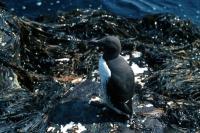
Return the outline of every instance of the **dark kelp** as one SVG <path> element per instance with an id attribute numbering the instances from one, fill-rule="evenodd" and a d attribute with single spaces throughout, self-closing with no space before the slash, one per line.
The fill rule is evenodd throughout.
<path id="1" fill-rule="evenodd" d="M 194 132 L 200 130 L 200 95 L 199 91 L 200 87 L 200 29 L 187 20 L 182 20 L 176 16 L 169 14 L 160 14 L 147 16 L 139 20 L 128 19 L 113 15 L 101 10 L 75 10 L 67 13 L 59 12 L 56 18 L 52 17 L 41 17 L 34 21 L 14 16 L 1 9 L 0 12 L 0 70 L 0 106 L 0 132 L 45 132 L 49 121 L 50 125 L 55 125 L 63 117 L 51 118 L 56 115 L 55 106 L 62 102 L 64 106 L 57 107 L 73 116 L 73 112 L 70 112 L 74 106 L 87 110 L 84 115 L 76 116 L 79 118 L 67 117 L 65 122 L 70 122 L 70 120 L 80 121 L 85 125 L 89 132 L 96 132 L 100 131 L 105 132 L 113 131 L 118 132 L 128 132 L 132 129 L 137 131 L 152 132 L 163 132 L 171 127 L 175 131 L 183 131 Z M 135 106 L 136 115 L 133 124 L 130 128 L 127 128 L 124 122 L 114 116 L 107 115 L 106 119 L 93 117 L 95 116 L 94 112 L 99 113 L 100 109 L 95 106 L 90 106 L 87 103 L 89 96 L 95 95 L 99 84 L 90 81 L 95 75 L 91 73 L 97 68 L 98 60 L 98 48 L 88 45 L 86 42 L 94 37 L 101 37 L 107 34 L 119 36 L 122 43 L 123 53 L 130 53 L 134 50 L 140 51 L 143 55 L 138 59 L 131 57 L 129 63 L 135 62 L 142 67 L 147 62 L 150 70 L 143 75 L 145 84 L 143 88 L 137 87 L 137 105 L 143 103 L 152 103 L 157 110 L 163 111 L 159 117 L 150 115 L 148 109 L 140 110 Z M 74 84 L 80 77 L 89 80 L 79 85 Z M 144 124 L 140 121 L 146 117 Z M 114 123 L 115 126 L 110 127 L 110 123 Z M 79 114 L 75 110 L 74 115 Z"/>

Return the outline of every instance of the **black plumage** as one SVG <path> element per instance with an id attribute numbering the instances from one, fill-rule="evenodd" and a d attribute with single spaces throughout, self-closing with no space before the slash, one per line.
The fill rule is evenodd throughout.
<path id="1" fill-rule="evenodd" d="M 111 36 L 107 36 L 97 41 L 100 47 L 103 47 L 103 59 L 102 56 L 99 62 L 99 72 L 104 92 L 106 99 L 105 101 L 109 107 L 117 112 L 117 113 L 122 114 L 126 114 L 130 116 L 132 115 L 132 99 L 134 92 L 134 74 L 131 68 L 121 55 L 120 57 L 121 47 L 120 41 L 117 37 Z"/>
<path id="2" fill-rule="evenodd" d="M 134 91 L 134 75 L 131 68 L 123 58 L 119 56 L 120 57 L 114 58 L 116 59 L 106 61 L 111 72 L 111 76 L 108 81 L 107 86 L 107 95 L 108 95 L 110 100 L 114 107 L 115 107 L 125 113 L 131 115 L 132 113 L 132 99 Z"/>

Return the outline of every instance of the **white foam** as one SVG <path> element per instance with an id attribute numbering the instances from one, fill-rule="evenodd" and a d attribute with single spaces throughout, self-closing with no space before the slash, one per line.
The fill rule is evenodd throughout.
<path id="1" fill-rule="evenodd" d="M 61 125 L 61 132 L 63 133 L 67 133 L 67 130 L 73 129 L 72 128 L 74 124 L 74 122 L 69 122 L 71 123 L 64 125 L 66 126 Z"/>
<path id="2" fill-rule="evenodd" d="M 75 132 L 78 133 L 80 133 L 87 130 L 85 127 L 86 126 L 84 126 L 80 123 L 76 124 L 73 122 L 69 122 L 71 123 L 64 125 L 66 126 L 61 125 L 61 133 L 68 133 L 68 130 L 70 130 L 74 127 L 76 126 L 77 128 Z"/>
<path id="3" fill-rule="evenodd" d="M 166 103 L 170 106 L 174 104 L 174 102 L 172 101 L 170 101 Z"/>
<path id="4" fill-rule="evenodd" d="M 99 75 L 99 71 L 98 70 L 94 70 L 92 73 L 92 81 L 94 82 L 98 82 L 98 84 L 100 80 L 99 79 L 97 75 Z"/>
<path id="5" fill-rule="evenodd" d="M 141 105 L 138 105 L 137 108 L 143 108 L 145 106 Z"/>
<path id="6" fill-rule="evenodd" d="M 48 127 L 47 132 L 53 132 L 55 129 L 55 127 Z"/>
<path id="7" fill-rule="evenodd" d="M 138 66 L 138 65 L 133 62 L 131 66 L 132 69 L 135 75 L 142 73 L 145 73 L 143 72 L 148 70 L 147 67 L 142 68 Z M 135 57 L 136 57 L 136 58 L 141 56 L 143 54 L 141 52 L 135 51 L 131 54 Z M 124 55 L 126 56 L 121 56 L 129 63 L 128 61 L 130 57 L 129 55 Z"/>
<path id="8" fill-rule="evenodd" d="M 7 43 L 3 42 L 2 41 L 1 46 L 5 46 L 6 44 Z"/>
<path id="9" fill-rule="evenodd" d="M 130 57 L 129 55 L 124 55 L 126 56 L 121 56 L 127 61 L 127 63 Z"/>
<path id="10" fill-rule="evenodd" d="M 145 72 L 143 71 L 147 71 L 148 70 L 147 67 L 141 68 L 136 64 L 134 63 L 132 63 L 131 67 L 135 75 L 140 74 Z"/>
<path id="11" fill-rule="evenodd" d="M 94 78 L 92 78 L 92 82 L 95 82 L 97 80 Z"/>
<path id="12" fill-rule="evenodd" d="M 99 71 L 98 70 L 94 70 L 92 73 L 92 76 L 95 76 L 95 74 L 99 74 Z"/>
<path id="13" fill-rule="evenodd" d="M 26 6 L 22 6 L 22 9 L 25 10 L 26 10 Z"/>
<path id="14" fill-rule="evenodd" d="M 144 106 L 149 107 L 153 107 L 153 105 L 151 104 L 147 104 Z"/>
<path id="15" fill-rule="evenodd" d="M 10 79 L 12 82 L 13 78 L 14 77 L 9 77 L 9 81 Z"/>
<path id="16" fill-rule="evenodd" d="M 89 105 L 91 102 L 101 102 L 101 98 L 96 96 L 92 97 L 89 101 Z"/>
<path id="17" fill-rule="evenodd" d="M 77 133 L 80 133 L 87 130 L 85 127 L 85 125 L 84 127 L 81 123 L 77 123 L 79 124 L 76 126 L 78 126 L 78 130 Z"/>
<path id="18" fill-rule="evenodd" d="M 140 76 L 135 76 L 135 82 L 139 83 L 143 88 L 144 84 L 142 81 L 142 78 L 138 77 Z"/>
<path id="19" fill-rule="evenodd" d="M 42 1 L 41 3 L 40 1 L 36 3 L 37 6 L 41 6 L 42 5 Z"/>
<path id="20" fill-rule="evenodd" d="M 144 83 L 142 83 L 142 79 L 140 78 L 139 74 L 142 74 L 146 71 L 148 71 L 148 68 L 147 67 L 143 67 L 143 68 L 138 66 L 136 63 L 132 62 L 132 63 L 131 67 L 134 73 L 135 77 L 135 81 L 137 82 L 142 86 L 144 86 Z M 132 55 L 135 59 L 136 58 L 140 57 L 142 54 L 141 52 L 135 51 L 132 53 Z M 129 55 L 124 55 L 126 56 L 122 56 L 129 64 L 129 61 L 128 61 L 130 57 Z"/>
<path id="21" fill-rule="evenodd" d="M 39 89 L 36 89 L 35 92 L 35 94 L 38 94 L 39 93 Z"/>
<path id="22" fill-rule="evenodd" d="M 61 58 L 59 59 L 55 59 L 55 61 L 60 61 L 60 62 L 64 61 L 68 61 L 67 62 L 71 60 L 68 58 Z"/>
<path id="23" fill-rule="evenodd" d="M 71 81 L 72 84 L 76 84 L 84 82 L 86 79 L 81 78 L 83 77 L 78 77 L 80 78 L 77 78 Z"/>
<path id="24" fill-rule="evenodd" d="M 136 58 L 141 57 L 142 53 L 137 51 L 134 51 L 132 54 L 132 56 Z"/>

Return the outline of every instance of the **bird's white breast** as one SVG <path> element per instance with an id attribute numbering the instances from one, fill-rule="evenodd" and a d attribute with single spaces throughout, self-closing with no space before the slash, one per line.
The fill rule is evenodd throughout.
<path id="1" fill-rule="evenodd" d="M 103 102 L 107 102 L 108 99 L 107 98 L 106 90 L 107 84 L 108 81 L 111 76 L 111 72 L 108 66 L 107 65 L 106 61 L 104 60 L 102 55 L 101 54 L 99 61 L 99 73 L 101 81 L 101 86 L 102 86 L 100 90 L 100 95 L 102 98 Z"/>
<path id="2" fill-rule="evenodd" d="M 108 80 L 111 76 L 111 72 L 107 65 L 106 61 L 103 59 L 102 54 L 99 60 L 99 72 L 102 84 L 103 82 L 107 82 Z"/>

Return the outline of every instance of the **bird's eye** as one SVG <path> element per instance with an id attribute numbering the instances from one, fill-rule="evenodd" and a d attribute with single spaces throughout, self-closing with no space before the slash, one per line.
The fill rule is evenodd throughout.
<path id="1" fill-rule="evenodd" d="M 112 47 L 108 47 L 107 49 L 106 47 L 106 51 L 110 52 L 114 52 L 116 50 Z"/>

